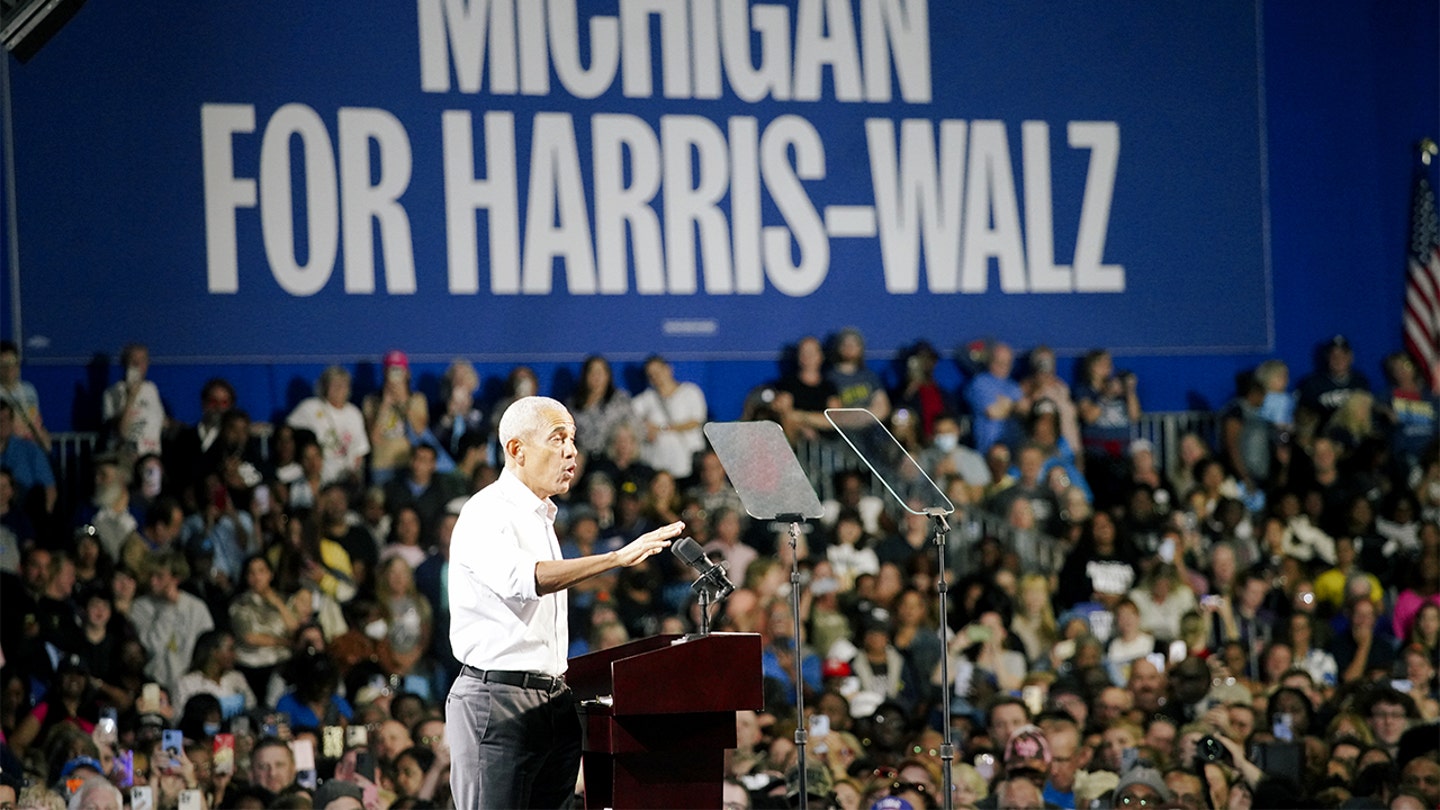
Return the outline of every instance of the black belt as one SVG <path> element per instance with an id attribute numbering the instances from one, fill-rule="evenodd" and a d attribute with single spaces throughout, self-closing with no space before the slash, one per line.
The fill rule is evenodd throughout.
<path id="1" fill-rule="evenodd" d="M 559 691 L 565 685 L 562 677 L 523 671 L 482 670 L 469 665 L 462 665 L 462 674 L 479 679 L 487 683 L 495 683 L 549 692 Z"/>

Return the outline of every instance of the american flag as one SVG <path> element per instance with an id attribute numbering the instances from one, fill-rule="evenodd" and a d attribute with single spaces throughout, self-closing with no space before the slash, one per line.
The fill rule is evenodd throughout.
<path id="1" fill-rule="evenodd" d="M 1428 178 L 1430 158 L 1435 152 L 1435 143 L 1427 139 L 1421 146 L 1421 162 L 1416 170 L 1412 198 L 1407 282 L 1403 326 L 1406 347 L 1421 369 L 1432 388 L 1440 381 L 1440 222 L 1437 218 L 1436 197 Z"/>

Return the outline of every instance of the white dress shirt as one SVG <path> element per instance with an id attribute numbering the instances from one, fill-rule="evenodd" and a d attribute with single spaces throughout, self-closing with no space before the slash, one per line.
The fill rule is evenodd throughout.
<path id="1" fill-rule="evenodd" d="M 499 479 L 467 500 L 454 527 L 447 578 L 452 622 L 450 636 L 455 659 L 479 669 L 530 671 L 558 677 L 566 671 L 568 645 L 568 604 L 565 592 L 537 595 L 536 568 L 539 561 L 563 559 L 553 527 L 557 508 L 549 499 L 540 499 L 508 469 L 501 472 Z"/>

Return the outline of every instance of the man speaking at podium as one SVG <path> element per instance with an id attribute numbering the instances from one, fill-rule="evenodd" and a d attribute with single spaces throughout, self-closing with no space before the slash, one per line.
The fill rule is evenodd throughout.
<path id="1" fill-rule="evenodd" d="M 664 550 L 684 527 L 678 521 L 645 534 L 614 552 L 563 560 L 554 529 L 556 508 L 550 497 L 567 492 L 576 473 L 575 422 L 563 405 L 554 399 L 532 396 L 516 400 L 504 411 L 497 434 L 506 458 L 500 478 L 467 500 L 454 527 L 447 584 L 452 620 L 452 652 L 463 665 L 446 702 L 446 734 L 452 755 L 451 786 L 456 808 L 553 808 L 566 806 L 573 796 L 583 742 L 575 699 L 562 679 L 567 666 L 568 632 L 566 588 L 617 566 L 632 566 Z"/>

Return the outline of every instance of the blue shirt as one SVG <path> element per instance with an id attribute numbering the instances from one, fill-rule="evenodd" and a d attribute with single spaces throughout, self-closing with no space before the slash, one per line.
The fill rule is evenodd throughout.
<path id="1" fill-rule="evenodd" d="M 275 711 L 287 715 L 291 728 L 318 728 L 325 724 L 325 718 L 317 717 L 311 708 L 297 699 L 293 692 L 286 692 L 277 702 Z M 332 695 L 326 715 L 335 714 L 348 721 L 352 719 L 353 711 L 346 699 L 337 695 Z"/>
<path id="2" fill-rule="evenodd" d="M 1018 423 L 1013 417 L 993 419 L 985 415 L 985 411 L 1001 396 L 1007 397 L 1013 402 L 1018 402 L 1024 395 L 1018 383 L 1008 379 L 1000 379 L 986 371 L 975 377 L 966 389 L 966 399 L 972 413 L 972 431 L 976 450 L 983 454 L 994 443 L 1016 444 L 1022 432 Z"/>
<path id="3" fill-rule="evenodd" d="M 47 487 L 55 486 L 55 480 L 48 456 L 38 445 L 31 441 L 13 435 L 0 450 L 0 467 L 8 468 L 12 474 L 18 498 L 23 501 L 29 490 L 36 486 Z"/>

